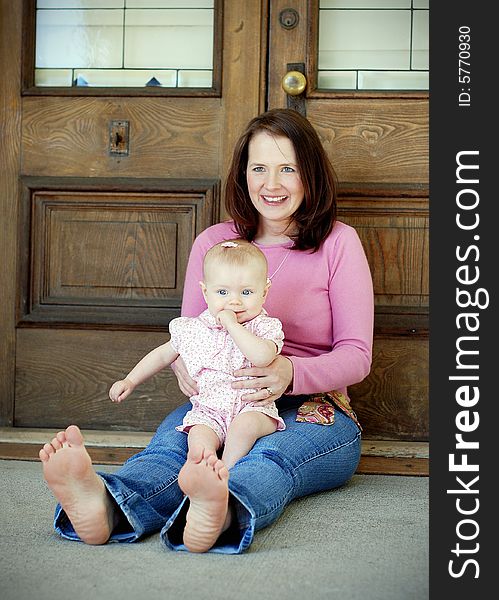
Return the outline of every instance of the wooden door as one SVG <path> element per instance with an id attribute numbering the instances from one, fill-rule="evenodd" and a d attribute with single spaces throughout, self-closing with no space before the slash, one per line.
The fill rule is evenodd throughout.
<path id="1" fill-rule="evenodd" d="M 0 183 L 3 270 L 0 320 L 1 424 L 5 426 L 61 428 L 74 421 L 86 429 L 154 430 L 167 412 L 184 400 L 169 369 L 143 386 L 135 398 L 118 408 L 107 399 L 109 384 L 126 373 L 143 354 L 166 339 L 169 319 L 179 315 L 185 269 L 192 240 L 200 231 L 221 219 L 221 184 L 236 137 L 249 119 L 264 109 L 264 89 L 259 78 L 266 61 L 266 1 L 215 1 L 214 88 L 191 95 L 175 89 L 168 95 L 153 87 L 145 93 L 119 90 L 70 88 L 69 92 L 33 87 L 33 23 L 36 2 L 28 0 L 1 1 L 1 70 L 2 175 Z M 127 125 L 129 134 L 129 154 L 111 154 L 112 146 L 121 140 L 113 136 Z"/>
<path id="2" fill-rule="evenodd" d="M 350 388 L 354 407 L 364 427 L 365 438 L 391 440 L 428 440 L 428 115 L 428 94 L 424 92 L 334 92 L 317 89 L 319 0 L 276 0 L 271 2 L 270 20 L 268 98 L 269 107 L 290 105 L 303 111 L 317 130 L 336 170 L 340 184 L 339 218 L 355 227 L 364 245 L 373 274 L 376 306 L 373 367 L 370 375 L 361 383 Z M 289 69 L 302 71 L 306 75 L 307 87 L 300 96 L 290 97 L 282 89 L 281 80 Z"/>
<path id="3" fill-rule="evenodd" d="M 222 218 L 220 190 L 235 139 L 249 119 L 266 108 L 290 105 L 304 111 L 318 131 L 338 173 L 341 191 L 340 218 L 358 229 L 373 272 L 376 298 L 374 361 L 370 377 L 350 390 L 367 439 L 426 440 L 428 435 L 428 148 L 428 98 L 426 93 L 339 93 L 316 89 L 318 8 L 317 0 L 226 0 L 217 3 L 221 36 L 220 93 L 195 97 L 110 95 L 61 95 L 19 93 L 28 74 L 20 69 L 29 43 L 25 33 L 31 17 L 22 11 L 30 2 L 0 0 L 0 63 L 2 67 L 0 117 L 3 138 L 0 147 L 0 247 L 4 258 L 0 312 L 0 418 L 2 426 L 60 428 L 72 421 L 87 429 L 153 430 L 165 414 L 183 400 L 169 369 L 158 375 L 122 406 L 115 406 L 106 399 L 110 383 L 127 371 L 145 352 L 165 339 L 169 318 L 178 315 L 187 256 L 195 234 Z M 130 149 L 129 156 L 109 156 L 110 122 L 129 122 Z M 282 90 L 281 79 L 290 68 L 301 69 L 309 80 L 304 94 L 293 99 Z"/>

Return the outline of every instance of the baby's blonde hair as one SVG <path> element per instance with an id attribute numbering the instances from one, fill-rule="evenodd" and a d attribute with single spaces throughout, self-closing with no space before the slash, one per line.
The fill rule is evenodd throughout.
<path id="1" fill-rule="evenodd" d="M 204 274 L 206 278 L 206 269 L 214 263 L 222 263 L 233 266 L 244 266 L 253 262 L 260 265 L 265 278 L 267 278 L 268 270 L 268 266 L 266 257 L 260 249 L 251 243 L 243 239 L 235 238 L 236 239 L 226 240 L 216 244 L 209 249 L 205 255 L 203 266 Z"/>

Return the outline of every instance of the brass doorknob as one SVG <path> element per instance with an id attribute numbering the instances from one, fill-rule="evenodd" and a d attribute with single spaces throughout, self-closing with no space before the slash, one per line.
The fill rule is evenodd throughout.
<path id="1" fill-rule="evenodd" d="M 299 95 L 305 90 L 307 83 L 306 77 L 301 72 L 297 71 L 290 71 L 285 74 L 282 80 L 281 84 L 283 89 L 288 95 L 295 96 Z"/>

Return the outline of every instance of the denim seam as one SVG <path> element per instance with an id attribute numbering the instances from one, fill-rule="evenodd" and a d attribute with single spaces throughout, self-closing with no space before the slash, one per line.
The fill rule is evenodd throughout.
<path id="1" fill-rule="evenodd" d="M 165 484 L 158 488 L 153 491 L 150 495 L 144 496 L 142 497 L 147 500 L 151 498 L 153 498 L 163 492 L 174 484 L 178 481 L 178 476 L 175 476 L 171 481 L 165 482 Z"/>
<path id="2" fill-rule="evenodd" d="M 355 438 L 343 444 L 330 449 L 321 453 L 315 454 L 304 460 L 294 468 L 294 471 L 298 470 L 301 466 L 311 461 L 336 451 L 347 446 L 351 445 L 357 441 L 361 437 L 360 430 L 355 437 Z"/>
<path id="3" fill-rule="evenodd" d="M 165 490 L 178 481 L 178 476 L 176 476 L 170 481 L 166 482 L 162 485 L 154 490 L 153 492 L 147 495 L 141 495 L 146 500 L 153 498 L 159 494 L 160 494 Z M 126 494 L 118 492 L 114 495 L 120 496 L 123 502 L 127 501 L 134 496 L 137 495 L 137 492 L 133 490 Z"/>

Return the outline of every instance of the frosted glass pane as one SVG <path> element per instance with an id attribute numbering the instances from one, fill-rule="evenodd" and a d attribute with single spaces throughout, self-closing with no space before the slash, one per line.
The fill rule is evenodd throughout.
<path id="1" fill-rule="evenodd" d="M 123 8 L 124 6 L 125 0 L 37 0 L 37 8 L 102 8 L 100 9 L 109 8 Z"/>
<path id="2" fill-rule="evenodd" d="M 416 8 L 428 9 L 429 7 L 429 0 L 413 0 L 413 7 Z"/>
<path id="3" fill-rule="evenodd" d="M 359 71 L 359 89 L 365 89 L 388 90 L 392 89 L 409 90 L 427 90 L 429 86 L 429 74 L 414 71 L 400 72 L 391 72 L 387 71 L 375 72 L 371 71 L 365 72 Z"/>
<path id="4" fill-rule="evenodd" d="M 413 30 L 412 53 L 412 68 L 417 69 L 429 69 L 429 11 L 415 11 L 413 19 Z"/>
<path id="5" fill-rule="evenodd" d="M 212 71 L 184 71 L 180 70 L 178 73 L 178 86 L 181 87 L 208 87 L 208 88 L 212 86 Z"/>
<path id="6" fill-rule="evenodd" d="M 177 73 L 176 71 L 149 70 L 145 71 L 135 70 L 75 70 L 75 77 L 82 76 L 89 86 L 98 87 L 144 87 L 154 77 L 161 85 L 161 87 L 176 87 Z"/>
<path id="7" fill-rule="evenodd" d="M 126 10 L 125 39 L 125 67 L 134 68 L 176 68 L 211 69 L 213 61 L 213 10 Z"/>
<path id="8" fill-rule="evenodd" d="M 35 69 L 35 86 L 43 86 L 72 87 L 72 69 Z"/>
<path id="9" fill-rule="evenodd" d="M 37 12 L 36 41 L 36 67 L 57 68 L 71 67 L 88 68 L 122 67 L 122 11 L 106 10 L 61 10 L 47 11 L 43 10 Z"/>
<path id="10" fill-rule="evenodd" d="M 357 75 L 355 71 L 341 71 L 335 72 L 319 71 L 318 76 L 318 89 L 356 89 L 356 85 Z"/>
<path id="11" fill-rule="evenodd" d="M 214 0 L 127 0 L 126 5 L 127 8 L 181 8 L 214 8 Z"/>
<path id="12" fill-rule="evenodd" d="M 362 8 L 366 9 L 389 8 L 411 8 L 411 0 L 320 0 L 320 9 L 333 8 L 340 8 L 355 9 Z"/>
<path id="13" fill-rule="evenodd" d="M 410 11 L 395 11 L 387 10 L 381 11 L 367 10 L 345 11 L 328 10 L 320 13 L 319 39 L 319 69 L 329 70 L 334 69 L 408 69 L 410 65 L 410 36 L 411 18 Z"/>

